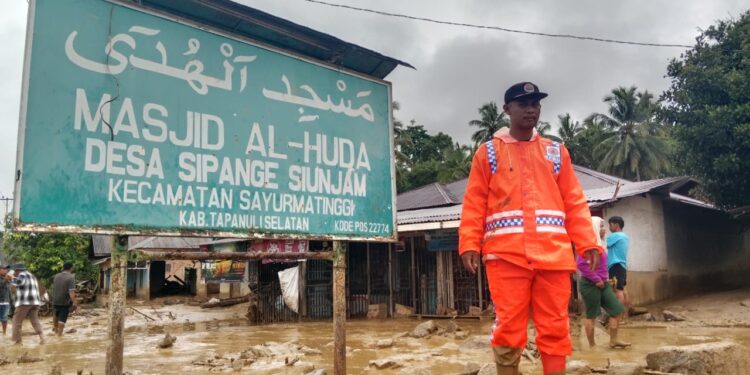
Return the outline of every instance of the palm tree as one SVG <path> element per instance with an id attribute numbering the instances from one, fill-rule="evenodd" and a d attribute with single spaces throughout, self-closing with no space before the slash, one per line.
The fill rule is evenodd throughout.
<path id="1" fill-rule="evenodd" d="M 657 111 L 660 105 L 648 91 L 637 92 L 636 86 L 615 88 L 603 101 L 609 105 L 609 114 L 594 113 L 590 116 L 592 121 L 597 120 L 613 132 L 595 148 L 594 152 L 599 161 L 597 169 L 603 172 L 638 181 L 642 179 L 649 179 L 661 176 L 670 170 L 669 153 L 669 147 L 664 136 L 666 127 L 657 120 Z"/>
<path id="2" fill-rule="evenodd" d="M 542 136 L 553 140 L 558 142 L 562 142 L 562 140 L 558 137 L 552 134 L 551 133 L 552 129 L 552 125 L 549 122 L 545 121 L 539 121 L 536 127 L 537 132 Z"/>
<path id="3" fill-rule="evenodd" d="M 444 157 L 436 178 L 439 182 L 446 183 L 452 182 L 468 176 L 470 171 L 472 158 L 476 150 L 476 146 L 472 147 L 456 143 L 452 146 L 443 150 Z"/>
<path id="4" fill-rule="evenodd" d="M 480 120 L 472 120 L 467 123 L 471 126 L 475 126 L 481 128 L 472 135 L 471 139 L 477 144 L 479 144 L 490 140 L 495 132 L 501 128 L 509 125 L 509 123 L 504 112 L 499 110 L 497 104 L 494 102 L 490 102 L 481 106 L 478 110 L 480 116 Z"/>
<path id="5" fill-rule="evenodd" d="M 575 148 L 576 138 L 581 131 L 584 130 L 583 126 L 577 121 L 573 121 L 569 113 L 565 113 L 564 115 L 558 115 L 559 124 L 558 133 L 557 131 L 559 137 L 566 146 L 570 149 Z"/>

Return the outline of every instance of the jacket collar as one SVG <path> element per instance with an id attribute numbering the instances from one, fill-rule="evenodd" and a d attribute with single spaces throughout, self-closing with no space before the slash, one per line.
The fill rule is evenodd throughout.
<path id="1" fill-rule="evenodd" d="M 503 127 L 494 133 L 493 137 L 499 139 L 505 143 L 512 143 L 523 142 L 518 140 L 517 140 L 510 135 L 510 127 Z M 540 137 L 536 129 L 533 129 L 533 135 L 529 141 L 535 141 Z"/>

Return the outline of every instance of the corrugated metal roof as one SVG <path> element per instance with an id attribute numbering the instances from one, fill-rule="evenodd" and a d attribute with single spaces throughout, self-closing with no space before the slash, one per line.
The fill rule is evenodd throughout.
<path id="1" fill-rule="evenodd" d="M 681 182 L 690 178 L 682 176 L 680 177 L 674 177 L 652 180 L 626 183 L 619 186 L 612 186 L 596 189 L 584 189 L 587 200 L 591 205 L 596 206 L 596 203 L 605 202 L 636 195 L 652 192 L 656 190 L 665 189 L 669 192 L 669 188 L 673 183 Z"/>
<path id="2" fill-rule="evenodd" d="M 580 184 L 584 190 L 602 188 L 616 185 L 618 181 L 622 184 L 631 182 L 630 181 L 596 171 L 582 166 L 575 165 L 573 166 Z"/>
<path id="3" fill-rule="evenodd" d="M 209 241 L 211 239 L 194 237 L 166 237 L 144 236 L 128 236 L 128 246 L 129 250 L 190 250 L 198 249 L 200 245 Z M 112 236 L 108 235 L 92 235 L 92 244 L 94 257 L 109 257 L 111 253 Z"/>
<path id="4" fill-rule="evenodd" d="M 461 215 L 462 208 L 462 204 L 452 206 L 431 208 L 408 211 L 399 211 L 397 214 L 397 222 L 399 225 L 406 224 L 411 224 L 431 222 L 439 222 L 455 220 L 459 220 Z"/>
<path id="5" fill-rule="evenodd" d="M 384 78 L 399 65 L 414 68 L 410 64 L 306 27 L 241 4 L 227 0 L 120 0 L 127 3 L 135 3 L 154 10 L 174 15 L 216 28 L 225 32 L 246 37 L 264 44 L 290 51 L 328 63 L 379 78 Z"/>
<path id="6" fill-rule="evenodd" d="M 130 250 L 193 250 L 200 249 L 200 245 L 206 243 L 208 239 L 206 238 L 190 237 L 149 237 L 129 247 Z"/>
<path id="7" fill-rule="evenodd" d="M 397 195 L 397 207 L 399 211 L 436 207 L 458 204 L 462 203 L 462 199 L 457 198 L 452 192 L 448 190 L 447 186 L 439 183 L 434 183 Z M 466 180 L 463 180 L 464 188 L 465 189 Z"/>
<path id="8" fill-rule="evenodd" d="M 671 186 L 681 186 L 690 177 L 671 177 L 662 179 L 637 182 L 625 182 L 618 187 L 614 186 L 592 189 L 583 189 L 591 208 L 614 202 L 619 199 L 647 193 L 663 192 L 670 199 L 683 203 L 711 209 L 717 208 L 705 202 L 670 192 Z M 397 217 L 397 225 L 451 221 L 460 219 L 462 204 L 452 204 L 454 205 L 408 210 L 399 210 Z M 464 189 L 466 180 L 461 180 L 464 184 Z"/>

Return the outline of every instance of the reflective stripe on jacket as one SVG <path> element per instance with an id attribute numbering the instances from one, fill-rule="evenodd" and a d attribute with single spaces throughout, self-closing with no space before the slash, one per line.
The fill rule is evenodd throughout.
<path id="1" fill-rule="evenodd" d="M 591 248 L 601 250 L 592 227 L 589 208 L 574 171 L 568 151 L 563 145 L 540 136 L 535 132 L 530 141 L 517 141 L 510 136 L 508 128 L 504 128 L 495 133 L 492 140 L 479 147 L 473 158 L 471 169 L 464 197 L 459 234 L 459 254 L 470 250 L 479 251 L 485 259 L 500 258 L 526 268 L 564 270 L 575 270 L 576 266 L 571 246 L 572 241 L 580 255 Z"/>

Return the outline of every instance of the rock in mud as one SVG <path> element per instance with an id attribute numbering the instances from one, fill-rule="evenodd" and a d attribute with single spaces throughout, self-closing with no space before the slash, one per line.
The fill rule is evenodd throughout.
<path id="1" fill-rule="evenodd" d="M 397 368 L 402 367 L 402 365 L 394 360 L 389 358 L 384 358 L 386 359 L 381 359 L 373 360 L 369 361 L 369 366 L 380 370 L 385 369 L 393 369 Z"/>
<path id="2" fill-rule="evenodd" d="M 490 345 L 490 340 L 489 336 L 472 336 L 460 344 L 460 349 L 463 350 L 467 349 L 470 350 L 489 350 L 491 346 Z"/>
<path id="3" fill-rule="evenodd" d="M 705 374 L 718 375 L 741 375 L 750 373 L 750 353 L 738 344 L 726 341 L 683 346 L 668 346 L 660 348 L 657 352 L 649 353 L 646 358 L 649 369 L 665 372 L 681 373 L 688 375 L 701 375 Z"/>
<path id="4" fill-rule="evenodd" d="M 413 308 L 403 305 L 399 304 L 395 304 L 394 318 L 395 317 L 408 317 L 414 314 Z"/>
<path id="5" fill-rule="evenodd" d="M 479 364 L 471 362 L 470 363 L 466 363 L 463 372 L 459 373 L 462 375 L 477 375 L 481 369 Z"/>
<path id="6" fill-rule="evenodd" d="M 458 332 L 462 331 L 462 328 L 455 323 L 455 321 L 451 320 L 447 323 L 445 330 L 446 331 L 444 332 L 449 334 Z"/>
<path id="7" fill-rule="evenodd" d="M 394 344 L 392 339 L 381 339 L 376 342 L 375 346 L 380 349 L 388 348 L 393 346 L 393 344 Z"/>
<path id="8" fill-rule="evenodd" d="M 664 310 L 662 314 L 663 316 L 665 321 L 686 321 L 685 317 L 669 310 Z"/>
<path id="9" fill-rule="evenodd" d="M 368 305 L 368 309 L 367 318 L 370 319 L 385 319 L 387 316 L 387 308 L 386 304 L 372 304 Z"/>
<path id="10" fill-rule="evenodd" d="M 629 317 L 629 320 L 634 321 L 656 321 L 656 319 L 652 314 L 647 312 L 647 313 L 639 315 Z"/>
<path id="11" fill-rule="evenodd" d="M 55 364 L 50 370 L 49 375 L 62 375 L 62 366 L 59 364 Z"/>
<path id="12" fill-rule="evenodd" d="M 423 338 L 428 336 L 437 331 L 440 328 L 434 321 L 430 320 L 425 322 L 418 325 L 409 335 L 415 338 Z"/>
<path id="13" fill-rule="evenodd" d="M 429 369 L 423 368 L 405 368 L 403 369 L 396 374 L 398 375 L 433 375 L 433 374 Z"/>
<path id="14" fill-rule="evenodd" d="M 482 315 L 482 310 L 480 307 L 476 306 L 470 306 L 467 314 L 465 315 L 470 316 L 475 316 L 477 317 Z"/>
<path id="15" fill-rule="evenodd" d="M 626 362 L 612 362 L 607 369 L 607 375 L 644 375 L 644 370 L 643 366 L 636 363 Z"/>
<path id="16" fill-rule="evenodd" d="M 40 362 L 44 360 L 41 358 L 33 357 L 29 356 L 28 352 L 24 352 L 17 360 L 16 363 L 19 364 L 31 363 Z"/>
<path id="17" fill-rule="evenodd" d="M 158 347 L 163 349 L 172 347 L 174 343 L 177 339 L 176 337 L 171 335 L 168 332 L 157 344 Z"/>
<path id="18" fill-rule="evenodd" d="M 75 328 L 71 328 L 64 332 L 67 334 L 73 334 L 77 332 L 77 329 Z"/>
<path id="19" fill-rule="evenodd" d="M 477 375 L 496 375 L 496 365 L 493 363 L 489 363 L 482 365 Z"/>
<path id="20" fill-rule="evenodd" d="M 578 360 L 570 360 L 566 365 L 566 374 L 573 375 L 587 375 L 591 373 L 591 369 L 588 363 L 584 361 Z"/>

